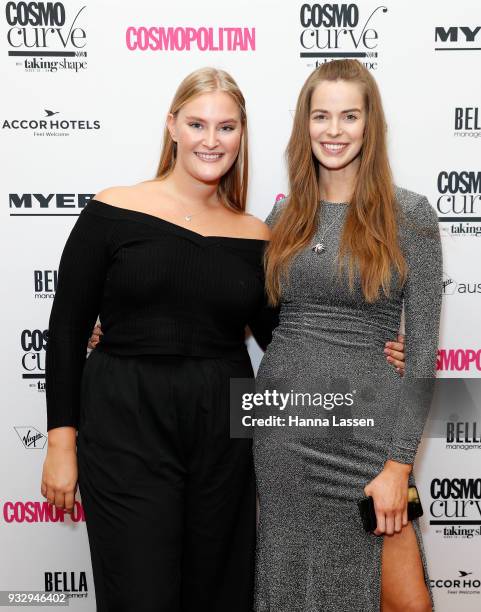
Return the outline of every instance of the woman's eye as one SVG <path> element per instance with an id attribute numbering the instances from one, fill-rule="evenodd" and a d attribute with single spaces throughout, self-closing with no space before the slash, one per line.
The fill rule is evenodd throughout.
<path id="1" fill-rule="evenodd" d="M 346 117 L 348 120 L 352 121 L 357 119 L 357 116 L 353 114 L 347 114 Z"/>
<path id="2" fill-rule="evenodd" d="M 191 122 L 193 123 L 189 123 L 189 126 L 198 129 L 196 128 L 202 127 L 200 123 L 196 122 Z"/>
<path id="3" fill-rule="evenodd" d="M 314 120 L 321 120 L 325 119 L 325 115 L 320 114 L 313 117 Z"/>
<path id="4" fill-rule="evenodd" d="M 223 126 L 221 129 L 225 131 L 228 131 L 229 132 L 234 130 L 235 128 L 232 126 Z"/>

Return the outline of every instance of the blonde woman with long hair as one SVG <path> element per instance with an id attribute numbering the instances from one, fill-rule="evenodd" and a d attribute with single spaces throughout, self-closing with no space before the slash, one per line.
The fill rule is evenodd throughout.
<path id="1" fill-rule="evenodd" d="M 273 231 L 266 252 L 266 289 L 271 305 L 280 307 L 280 320 L 257 373 L 258 390 L 281 387 L 299 392 L 324 391 L 344 393 L 345 405 L 310 411 L 329 419 L 318 431 L 288 432 L 258 427 L 253 445 L 260 505 L 256 599 L 256 612 L 428 612 L 433 606 L 426 560 L 418 520 L 407 521 L 408 485 L 414 485 L 412 467 L 428 409 L 436 359 L 442 288 L 442 260 L 437 215 L 424 196 L 394 186 L 387 155 L 385 120 L 378 88 L 370 72 L 355 59 L 326 62 L 309 76 L 300 93 L 287 152 L 289 196 L 275 206 L 267 221 Z M 406 370 L 403 378 L 396 376 L 380 355 L 385 337 L 398 331 L 404 301 L 406 340 Z M 373 499 L 376 529 L 365 532 L 357 504 L 366 496 Z M 339 425 L 345 416 L 354 417 L 344 432 Z M 372 432 L 359 421 L 364 417 L 373 419 Z M 291 406 L 293 416 L 303 411 Z"/>
<path id="2" fill-rule="evenodd" d="M 156 178 L 130 187 L 111 187 L 96 194 L 79 216 L 62 254 L 57 290 L 50 318 L 46 368 L 48 449 L 42 477 L 42 493 L 59 508 L 72 509 L 78 475 L 89 540 L 98 612 L 164 611 L 247 612 L 252 609 L 255 535 L 255 490 L 251 440 L 229 438 L 229 379 L 254 376 L 244 340 L 247 323 L 255 329 L 255 318 L 264 302 L 262 254 L 269 231 L 266 224 L 245 212 L 248 168 L 245 101 L 235 81 L 224 71 L 207 68 L 192 73 L 179 85 L 168 114 L 161 157 Z M 102 324 L 102 340 L 85 363 L 87 339 L 99 313 Z"/>

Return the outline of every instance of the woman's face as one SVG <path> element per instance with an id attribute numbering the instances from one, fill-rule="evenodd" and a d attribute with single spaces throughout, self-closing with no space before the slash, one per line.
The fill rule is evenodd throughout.
<path id="1" fill-rule="evenodd" d="M 177 159 L 176 164 L 180 164 L 186 172 L 199 181 L 210 183 L 216 183 L 231 167 L 234 163 L 238 154 L 241 140 L 242 128 L 239 108 L 233 98 L 225 92 L 217 91 L 197 96 L 181 108 L 175 117 L 169 113 L 167 124 L 173 140 L 177 142 Z"/>
<path id="2" fill-rule="evenodd" d="M 356 83 L 340 80 L 336 81 L 322 81 L 315 89 L 312 95 L 310 112 L 309 127 L 312 151 L 315 156 L 322 166 L 329 170 L 336 170 L 344 168 L 356 159 L 361 150 L 366 119 L 365 108 L 361 86 Z"/>

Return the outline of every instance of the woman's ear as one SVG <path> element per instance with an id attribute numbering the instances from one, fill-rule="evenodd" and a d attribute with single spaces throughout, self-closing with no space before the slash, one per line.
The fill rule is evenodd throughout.
<path id="1" fill-rule="evenodd" d="M 176 125 L 176 120 L 175 116 L 171 113 L 168 113 L 166 123 L 168 129 L 171 137 L 172 139 L 175 143 L 177 142 L 176 135 L 176 129 L 175 123 Z"/>

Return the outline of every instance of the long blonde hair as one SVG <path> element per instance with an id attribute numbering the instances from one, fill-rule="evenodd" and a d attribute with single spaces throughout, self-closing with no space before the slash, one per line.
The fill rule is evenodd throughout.
<path id="1" fill-rule="evenodd" d="M 232 76 L 226 71 L 206 66 L 191 73 L 180 83 L 170 106 L 169 112 L 175 116 L 183 106 L 197 96 L 206 93 L 217 91 L 222 91 L 231 96 L 239 108 L 242 130 L 239 152 L 234 163 L 225 175 L 221 177 L 217 191 L 218 199 L 228 208 L 237 212 L 243 212 L 246 208 L 246 204 L 248 177 L 248 139 L 246 110 L 244 96 Z M 171 173 L 176 163 L 177 147 L 166 125 L 164 130 L 162 150 L 156 175 L 157 179 L 165 178 Z"/>
<path id="2" fill-rule="evenodd" d="M 320 196 L 319 163 L 312 151 L 309 130 L 309 123 L 311 100 L 315 88 L 323 81 L 342 80 L 357 83 L 362 87 L 367 115 L 360 158 L 360 165 L 341 237 L 339 256 L 339 270 L 347 266 L 349 283 L 352 290 L 356 270 L 360 274 L 362 290 L 366 301 L 373 302 L 378 299 L 380 288 L 388 297 L 393 269 L 398 273 L 400 282 L 405 282 L 407 267 L 398 242 L 397 206 L 387 152 L 385 119 L 380 95 L 376 82 L 368 70 L 358 60 L 346 59 L 324 63 L 310 75 L 302 88 L 298 98 L 292 131 L 286 152 L 289 183 L 289 194 L 288 201 L 273 229 L 270 243 L 265 251 L 266 290 L 270 303 L 275 305 L 279 302 L 281 291 L 281 280 L 288 277 L 288 266 L 294 255 L 309 244 L 316 231 Z"/>

